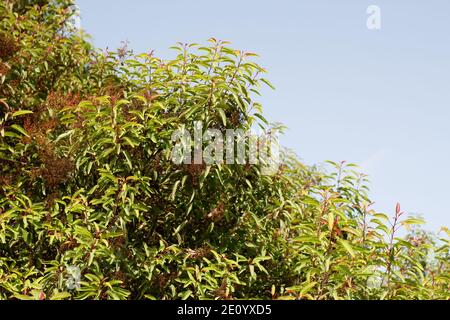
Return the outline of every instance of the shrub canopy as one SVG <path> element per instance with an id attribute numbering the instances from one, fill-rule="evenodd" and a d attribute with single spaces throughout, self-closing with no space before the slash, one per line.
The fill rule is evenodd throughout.
<path id="1" fill-rule="evenodd" d="M 255 54 L 232 49 L 227 42 L 210 39 L 206 47 L 195 44 L 176 44 L 176 58 L 163 60 L 150 53 L 135 55 L 124 47 L 113 52 L 96 50 L 73 24 L 74 10 L 71 1 L 9 1 L 0 2 L 0 299 L 39 299 L 328 299 L 449 299 L 449 230 L 442 227 L 440 238 L 419 229 L 420 219 L 404 216 L 398 204 L 393 219 L 374 210 L 367 193 L 366 178 L 351 164 L 330 162 L 331 172 L 304 165 L 288 151 L 284 152 L 284 163 L 275 175 L 262 175 L 258 165 L 238 165 L 174 164 L 171 159 L 172 133 L 197 121 L 223 132 L 227 128 L 248 130 L 256 125 L 275 131 L 262 116 L 262 107 L 257 101 L 261 84 L 272 86 L 264 78 L 265 70 L 254 62 Z M 395 234 L 401 226 L 407 229 L 407 236 L 400 238 Z"/>

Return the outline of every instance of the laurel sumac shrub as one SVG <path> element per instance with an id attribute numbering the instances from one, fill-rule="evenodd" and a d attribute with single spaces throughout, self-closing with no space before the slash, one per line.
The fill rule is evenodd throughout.
<path id="1" fill-rule="evenodd" d="M 238 165 L 176 164 L 171 161 L 172 133 L 183 126 L 189 128 L 196 120 L 222 132 L 227 128 L 247 130 L 258 124 L 266 129 L 278 129 L 268 125 L 256 100 L 261 85 L 272 85 L 262 77 L 266 71 L 254 62 L 255 54 L 231 49 L 226 42 L 210 39 L 207 46 L 176 44 L 177 57 L 165 61 L 149 53 L 134 55 L 124 47 L 114 52 L 96 50 L 73 25 L 73 4 L 69 1 L 8 1 L 0 2 L 0 299 L 330 299 L 449 299 L 449 229 L 443 228 L 437 236 L 418 229 L 419 219 L 405 216 L 398 205 L 391 218 L 374 210 L 367 195 L 366 178 L 350 164 L 329 162 L 332 170 L 325 171 L 304 165 L 288 152 L 284 152 L 284 163 L 274 175 L 262 175 L 258 165 Z M 407 236 L 399 238 L 395 235 L 399 227 L 405 227 Z"/>

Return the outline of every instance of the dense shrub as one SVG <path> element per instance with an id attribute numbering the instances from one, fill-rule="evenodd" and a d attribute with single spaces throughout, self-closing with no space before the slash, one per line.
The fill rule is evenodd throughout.
<path id="1" fill-rule="evenodd" d="M 449 299 L 449 230 L 443 227 L 439 238 L 419 229 L 420 218 L 405 218 L 398 204 L 392 219 L 374 210 L 367 194 L 366 178 L 351 164 L 330 162 L 331 172 L 304 165 L 288 152 L 284 152 L 285 162 L 275 175 L 262 175 L 258 165 L 238 165 L 174 164 L 171 158 L 172 132 L 200 120 L 208 127 L 223 131 L 227 128 L 249 130 L 254 124 L 273 130 L 262 115 L 261 105 L 256 102 L 260 85 L 272 85 L 262 77 L 266 71 L 253 61 L 255 54 L 231 49 L 226 42 L 209 39 L 209 46 L 178 44 L 175 48 L 177 55 L 173 60 L 163 60 L 149 53 L 134 56 L 124 47 L 114 52 L 96 50 L 71 23 L 74 12 L 71 1 L 1 1 L 0 9 L 0 298 L 39 299 L 177 299 L 181 298 L 216 299 Z M 407 237 L 398 238 L 395 234 L 401 226 L 407 229 Z M 81 283 L 75 281 L 79 269 Z"/>

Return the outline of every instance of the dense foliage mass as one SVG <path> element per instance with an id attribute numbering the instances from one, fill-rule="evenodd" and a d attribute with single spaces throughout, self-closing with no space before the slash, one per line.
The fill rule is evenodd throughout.
<path id="1" fill-rule="evenodd" d="M 355 171 L 355 167 L 344 162 L 330 164 L 335 169 L 331 173 L 304 165 L 286 151 L 284 164 L 274 176 L 261 175 L 258 165 L 238 165 L 174 164 L 170 158 L 173 145 L 171 135 L 174 130 L 200 120 L 211 128 L 249 128 L 256 124 L 269 128 L 257 100 L 261 84 L 271 85 L 263 77 L 265 70 L 253 62 L 254 54 L 231 49 L 226 42 L 210 39 L 208 47 L 180 44 L 175 47 L 176 58 L 164 61 L 149 53 L 134 56 L 125 47 L 113 52 L 96 50 L 73 24 L 74 11 L 70 1 L 2 1 L 0 5 L 0 299 L 188 299 L 450 299 L 449 229 L 443 228 L 437 237 L 417 228 L 420 219 L 404 216 L 398 204 L 392 219 L 374 210 L 368 197 L 365 176 Z M 399 238 L 396 233 L 400 227 L 406 227 L 405 237 Z"/>

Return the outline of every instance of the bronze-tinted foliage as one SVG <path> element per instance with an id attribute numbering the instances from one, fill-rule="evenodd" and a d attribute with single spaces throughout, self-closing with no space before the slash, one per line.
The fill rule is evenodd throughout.
<path id="1" fill-rule="evenodd" d="M 2 63 L 0 61 L 0 76 L 6 76 L 6 75 L 10 69 L 7 65 L 8 64 Z"/>
<path id="2" fill-rule="evenodd" d="M 210 212 L 207 214 L 206 219 L 216 222 L 220 220 L 224 217 L 224 213 L 225 205 L 223 202 L 221 202 Z"/>

